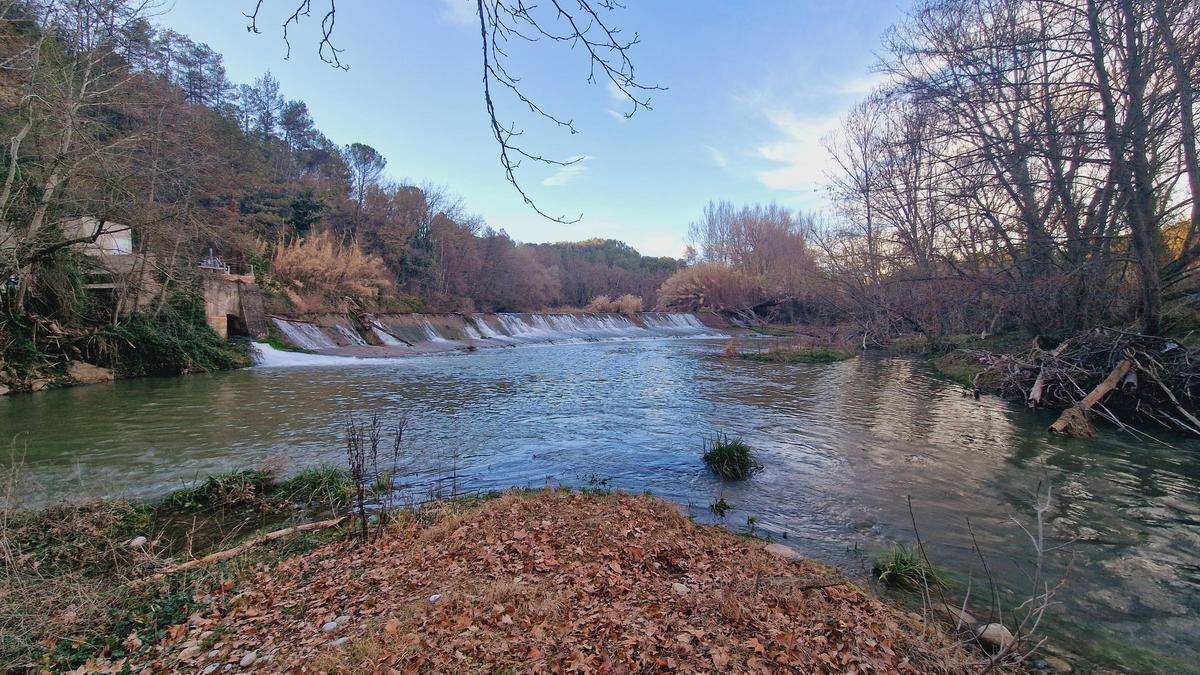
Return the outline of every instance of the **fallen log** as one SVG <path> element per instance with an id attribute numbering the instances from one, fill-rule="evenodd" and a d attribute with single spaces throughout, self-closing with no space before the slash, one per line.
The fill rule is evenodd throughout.
<path id="1" fill-rule="evenodd" d="M 1114 368 L 1109 375 L 1087 394 L 1084 399 L 1064 411 L 1056 421 L 1049 427 L 1050 431 L 1074 437 L 1089 437 L 1094 435 L 1090 423 L 1087 418 L 1087 412 L 1107 394 L 1118 387 L 1133 365 L 1129 359 L 1122 359 Z"/>
<path id="2" fill-rule="evenodd" d="M 216 552 L 199 558 L 175 565 L 153 575 L 133 583 L 141 583 L 151 580 L 158 580 L 173 574 L 235 557 L 256 546 L 295 534 L 334 527 L 348 520 L 347 515 L 337 518 L 303 524 L 274 531 L 255 537 L 232 548 Z"/>

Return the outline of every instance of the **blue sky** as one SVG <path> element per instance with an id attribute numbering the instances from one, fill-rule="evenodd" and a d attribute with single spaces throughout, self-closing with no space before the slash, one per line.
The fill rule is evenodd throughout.
<path id="1" fill-rule="evenodd" d="M 605 84 L 587 84 L 588 60 L 580 51 L 546 43 L 514 53 L 512 67 L 539 103 L 562 117 L 572 119 L 580 133 L 573 135 L 523 114 L 516 101 L 497 99 L 499 116 L 525 130 L 524 144 L 550 158 L 588 158 L 566 171 L 527 163 L 520 172 L 522 183 L 544 212 L 584 217 L 570 226 L 547 221 L 530 210 L 504 178 L 482 100 L 479 36 L 472 0 L 356 0 L 339 2 L 335 39 L 350 70 L 337 70 L 322 63 L 316 55 L 320 0 L 313 0 L 314 15 L 292 33 L 293 55 L 287 60 L 279 26 L 297 0 L 265 0 L 258 36 L 247 31 L 243 14 L 254 0 L 177 0 L 156 20 L 222 52 L 231 80 L 247 83 L 269 69 L 280 81 L 286 98 L 305 100 L 318 127 L 339 144 L 367 142 L 387 157 L 390 178 L 443 185 L 490 225 L 526 242 L 574 240 L 597 236 L 622 240 L 651 255 L 680 255 L 688 225 L 712 198 L 738 203 L 775 201 L 793 208 L 822 209 L 824 176 L 830 167 L 820 140 L 836 126 L 837 119 L 878 80 L 872 72 L 883 32 L 902 15 L 905 0 L 755 0 L 737 3 L 712 0 L 629 0 L 614 20 L 628 35 L 636 31 L 642 40 L 632 53 L 640 80 L 669 88 L 652 94 L 652 107 L 625 121 L 610 111 L 624 110 Z"/>

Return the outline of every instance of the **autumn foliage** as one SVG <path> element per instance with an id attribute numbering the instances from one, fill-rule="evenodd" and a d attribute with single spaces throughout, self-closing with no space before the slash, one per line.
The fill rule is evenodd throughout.
<path id="1" fill-rule="evenodd" d="M 297 238 L 276 248 L 272 263 L 273 274 L 288 288 L 315 289 L 343 296 L 374 299 L 381 290 L 393 285 L 381 257 L 365 254 L 355 241 L 340 244 L 330 232 L 319 232 L 304 238 Z"/>
<path id="2" fill-rule="evenodd" d="M 590 301 L 586 308 L 589 312 L 606 313 L 620 313 L 628 315 L 633 315 L 643 310 L 643 298 L 630 294 L 626 294 L 612 300 L 608 295 L 598 295 Z"/>
<path id="3" fill-rule="evenodd" d="M 254 651 L 257 666 L 283 672 L 305 666 L 311 671 L 344 672 L 958 672 L 964 664 L 959 646 L 932 627 L 920 628 L 823 565 L 774 557 L 759 542 L 689 521 L 673 504 L 652 498 L 621 495 L 587 496 L 548 490 L 528 495 L 513 493 L 472 508 L 450 502 L 401 519 L 376 544 L 358 547 L 339 542 L 245 574 L 244 578 L 156 646 L 139 669 L 199 671 L 213 664 L 236 663 Z"/>

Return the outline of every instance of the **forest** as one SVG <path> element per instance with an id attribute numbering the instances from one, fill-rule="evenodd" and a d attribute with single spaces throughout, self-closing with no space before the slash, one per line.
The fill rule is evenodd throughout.
<path id="1" fill-rule="evenodd" d="M 386 158 L 365 142 L 337 145 L 316 127 L 304 102 L 287 98 L 270 71 L 249 83 L 230 83 L 220 54 L 176 32 L 156 29 L 139 3 L 113 2 L 4 2 L 1 6 L 0 129 L 5 180 L 0 200 L 0 270 L 3 310 L 0 352 L 17 369 L 70 354 L 110 364 L 129 343 L 151 340 L 201 369 L 228 363 L 213 352 L 207 360 L 187 353 L 186 342 L 212 343 L 196 307 L 198 263 L 213 254 L 239 274 L 253 274 L 262 288 L 268 311 L 293 314 L 321 311 L 520 311 L 557 307 L 583 308 L 597 298 L 632 296 L 653 307 L 659 285 L 681 265 L 679 260 L 643 256 L 619 241 L 597 240 L 525 245 L 488 226 L 446 188 L 389 179 Z M 103 292 L 88 288 L 96 273 L 78 247 L 124 231 L 131 240 L 139 269 L 124 270 Z M 167 358 L 166 371 L 179 370 L 178 359 Z M 79 230 L 80 218 L 90 218 L 91 229 Z"/>
<path id="2" fill-rule="evenodd" d="M 251 83 L 231 84 L 217 52 L 173 31 L 156 29 L 136 5 L 115 0 L 103 3 L 6 3 L 4 13 L 3 118 L 5 179 L 0 201 L 0 263 L 4 277 L 5 354 L 65 348 L 90 350 L 126 322 L 184 314 L 195 291 L 196 264 L 209 251 L 262 283 L 269 311 L 510 311 L 587 306 L 593 299 L 629 296 L 645 308 L 718 311 L 749 324 L 774 321 L 854 325 L 864 347 L 915 332 L 935 348 L 950 335 L 1019 332 L 1060 340 L 1096 326 L 1128 326 L 1148 335 L 1188 331 L 1195 323 L 1200 167 L 1195 116 L 1200 10 L 1187 1 L 922 0 L 885 35 L 877 69 L 884 83 L 852 109 L 837 132 L 822 140 L 837 168 L 828 178 L 831 211 L 804 214 L 775 204 L 710 203 L 689 227 L 686 259 L 649 258 L 616 241 L 527 245 L 487 226 L 446 188 L 391 180 L 386 158 L 364 141 L 338 146 L 315 126 L 303 101 L 289 100 L 269 71 Z M 86 263 L 73 246 L 107 228 L 128 228 L 146 269 L 130 271 L 108 296 L 81 292 Z M 81 234 L 63 226 L 85 215 L 97 219 L 97 232 Z"/>

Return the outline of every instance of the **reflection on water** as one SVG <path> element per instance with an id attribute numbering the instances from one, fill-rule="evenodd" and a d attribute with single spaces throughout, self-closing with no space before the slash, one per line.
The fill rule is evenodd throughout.
<path id="1" fill-rule="evenodd" d="M 207 473 L 259 464 L 269 457 L 288 457 L 292 465 L 340 460 L 339 431 L 350 413 L 408 414 L 411 425 L 410 477 L 417 490 L 448 464 L 455 464 L 460 484 L 480 489 L 559 482 L 578 485 L 594 474 L 627 491 L 647 490 L 691 506 L 697 517 L 708 519 L 707 506 L 720 495 L 736 508 L 726 519 L 734 527 L 753 515 L 764 529 L 819 558 L 861 571 L 867 564 L 857 552 L 913 538 L 906 499 L 911 496 L 921 533 L 938 563 L 963 575 L 975 565 L 967 519 L 1003 586 L 1024 591 L 1032 549 L 1012 517 L 1028 523 L 1038 483 L 1051 483 L 1057 496 L 1048 530 L 1055 541 L 1074 540 L 1072 569 L 1049 628 L 1054 644 L 1081 658 L 1138 669 L 1187 670 L 1200 658 L 1200 443 L 1181 441 L 1173 449 L 1142 444 L 1128 436 L 1109 434 L 1091 442 L 1048 438 L 1043 431 L 1048 420 L 993 399 L 973 400 L 956 387 L 930 377 L 922 364 L 904 359 L 858 359 L 831 365 L 776 365 L 722 360 L 715 342 L 665 341 L 558 346 L 374 361 L 344 367 L 263 369 L 177 379 L 148 379 L 0 399 L 0 428 L 23 451 L 28 468 L 24 490 L 31 503 L 70 496 L 155 495 Z M 742 435 L 759 452 L 766 470 L 748 482 L 726 485 L 706 473 L 698 455 L 705 436 L 718 432 Z M 1052 571 L 1062 573 L 1071 555 L 1064 551 L 1051 560 Z"/>

